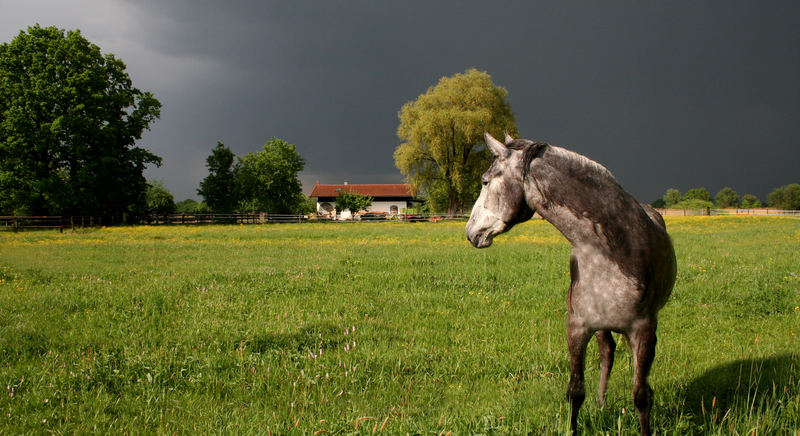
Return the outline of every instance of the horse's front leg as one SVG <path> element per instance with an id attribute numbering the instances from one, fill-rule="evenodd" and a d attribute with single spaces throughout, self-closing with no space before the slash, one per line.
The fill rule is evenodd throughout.
<path id="1" fill-rule="evenodd" d="M 577 322 L 570 316 L 568 320 L 567 333 L 571 373 L 567 393 L 567 397 L 571 406 L 571 417 L 570 424 L 572 433 L 577 435 L 577 419 L 579 411 L 585 399 L 584 374 L 586 348 L 592 333 L 581 324 Z"/>

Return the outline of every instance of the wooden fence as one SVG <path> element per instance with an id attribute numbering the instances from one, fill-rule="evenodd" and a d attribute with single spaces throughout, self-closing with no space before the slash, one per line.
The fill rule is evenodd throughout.
<path id="1" fill-rule="evenodd" d="M 784 210 L 763 208 L 759 209 L 717 209 L 713 208 L 695 209 L 668 209 L 658 208 L 657 211 L 663 216 L 689 216 L 732 215 L 762 215 L 785 216 L 791 216 L 800 217 L 800 210 Z"/>
<path id="2" fill-rule="evenodd" d="M 26 229 L 59 229 L 59 231 L 63 233 L 63 225 L 61 216 L 0 216 L 0 228 L 9 229 L 15 232 Z"/>
<path id="3" fill-rule="evenodd" d="M 394 222 L 436 222 L 450 220 L 467 220 L 469 215 L 460 215 L 449 217 L 441 215 L 403 214 L 394 215 L 382 214 L 372 214 L 358 215 L 349 219 L 334 219 L 330 217 L 322 217 L 314 215 L 275 214 L 261 213 L 234 214 L 183 214 L 153 215 L 143 220 L 142 224 L 158 225 L 171 224 L 257 224 L 280 223 L 329 222 L 341 223 L 389 221 Z"/>
<path id="4" fill-rule="evenodd" d="M 397 215 L 369 214 L 345 220 L 318 217 L 314 215 L 298 215 L 255 213 L 245 214 L 182 214 L 152 215 L 131 224 L 150 225 L 177 225 L 250 224 L 325 222 L 336 223 L 371 222 L 389 222 L 404 223 L 454 221 L 466 221 L 470 215 L 459 215 L 452 217 L 444 215 L 403 214 Z M 0 229 L 16 232 L 27 229 L 58 229 L 61 233 L 65 228 L 71 229 L 118 224 L 97 216 L 0 216 Z M 791 216 L 800 218 L 800 210 L 756 209 L 707 209 L 656 209 L 664 216 L 748 215 Z M 537 213 L 534 218 L 541 218 Z"/>

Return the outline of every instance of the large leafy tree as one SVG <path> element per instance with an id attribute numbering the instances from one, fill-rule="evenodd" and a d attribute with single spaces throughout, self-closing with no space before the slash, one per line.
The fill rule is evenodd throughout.
<path id="1" fill-rule="evenodd" d="M 237 185 L 237 198 L 257 210 L 266 211 L 270 213 L 299 213 L 305 203 L 298 174 L 304 168 L 305 162 L 296 150 L 294 145 L 277 138 L 272 138 L 263 147 L 261 151 L 248 154 L 240 158 L 235 170 Z"/>
<path id="2" fill-rule="evenodd" d="M 517 132 L 514 116 L 506 99 L 507 91 L 493 83 L 488 73 L 470 69 L 465 72 L 441 79 L 436 86 L 431 87 L 414 101 L 406 103 L 399 112 L 400 123 L 397 133 L 399 138 L 404 141 L 394 152 L 395 164 L 406 177 L 407 181 L 419 192 L 428 196 L 429 202 L 437 211 L 446 208 L 448 214 L 453 215 L 475 199 L 480 189 L 480 175 L 489 165 L 492 156 L 485 148 L 483 133 L 487 131 L 496 136 L 502 137 L 505 131 L 513 135 Z"/>
<path id="3" fill-rule="evenodd" d="M 238 199 L 236 196 L 236 180 L 233 168 L 235 156 L 231 149 L 225 146 L 222 142 L 218 142 L 216 147 L 212 151 L 211 155 L 206 159 L 206 165 L 209 171 L 209 175 L 200 183 L 200 187 L 197 191 L 198 194 L 204 197 L 206 204 L 214 211 L 220 213 L 229 213 L 234 211 L 238 204 Z"/>
<path id="4" fill-rule="evenodd" d="M 145 210 L 146 180 L 142 174 L 147 164 L 161 165 L 161 158 L 134 144 L 160 113 L 160 104 L 151 93 L 134 88 L 122 61 L 110 54 L 102 54 L 100 48 L 86 40 L 78 30 L 66 32 L 54 27 L 43 28 L 37 25 L 21 32 L 12 42 L 0 45 L 0 213 L 33 214 L 88 214 L 118 217 L 127 212 L 139 213 Z"/>

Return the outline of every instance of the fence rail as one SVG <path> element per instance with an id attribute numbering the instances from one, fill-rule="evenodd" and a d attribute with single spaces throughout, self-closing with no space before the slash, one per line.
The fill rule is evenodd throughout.
<path id="1" fill-rule="evenodd" d="M 717 215 L 760 215 L 783 216 L 791 216 L 800 217 L 800 210 L 785 210 L 764 208 L 756 209 L 736 209 L 732 208 L 728 209 L 702 208 L 704 209 L 666 209 L 658 208 L 657 211 L 663 216 L 704 216 Z"/>
<path id="2" fill-rule="evenodd" d="M 140 220 L 135 224 L 150 225 L 181 225 L 236 224 L 300 223 L 313 222 L 347 223 L 360 222 L 388 222 L 405 223 L 455 221 L 466 221 L 470 215 L 449 216 L 434 214 L 410 214 L 388 215 L 372 213 L 348 219 L 334 219 L 312 215 L 273 214 L 263 213 L 249 213 L 247 214 L 181 214 L 153 215 Z M 27 229 L 58 229 L 61 233 L 65 228 L 70 229 L 101 226 L 112 223 L 106 218 L 95 216 L 0 216 L 0 229 L 16 232 Z M 790 216 L 800 218 L 800 210 L 756 209 L 707 209 L 656 209 L 664 216 L 749 215 Z M 534 218 L 541 218 L 537 213 Z"/>
<path id="3" fill-rule="evenodd" d="M 247 214 L 182 214 L 152 215 L 143 220 L 143 224 L 159 225 L 164 224 L 254 224 L 281 223 L 328 222 L 342 223 L 387 221 L 396 222 L 433 222 L 459 220 L 467 220 L 469 215 L 458 215 L 450 217 L 443 215 L 404 214 L 392 215 L 375 213 L 355 216 L 345 219 L 327 216 L 282 214 L 254 213 Z"/>
<path id="4" fill-rule="evenodd" d="M 62 216 L 0 216 L 0 228 L 10 229 L 16 232 L 26 229 L 46 228 L 51 229 L 59 229 L 59 231 L 63 233 Z"/>
<path id="5" fill-rule="evenodd" d="M 763 209 L 711 209 L 711 215 L 768 215 L 789 216 L 800 217 L 800 210 L 790 210 L 768 209 L 761 208 Z"/>

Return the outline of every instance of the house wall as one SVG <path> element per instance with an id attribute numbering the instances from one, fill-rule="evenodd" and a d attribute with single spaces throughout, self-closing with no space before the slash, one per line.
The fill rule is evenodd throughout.
<path id="1" fill-rule="evenodd" d="M 374 212 L 381 212 L 392 213 L 392 206 L 397 206 L 397 214 L 401 214 L 405 208 L 409 207 L 406 200 L 399 199 L 397 200 L 387 200 L 373 201 L 368 210 Z M 332 205 L 335 205 L 335 200 L 330 200 L 326 201 L 318 201 L 316 205 L 317 213 L 322 215 L 328 213 L 322 209 L 322 204 L 327 202 Z M 337 208 L 337 212 L 341 214 L 343 219 L 347 219 L 350 215 L 349 211 L 342 211 Z"/>
<path id="2" fill-rule="evenodd" d="M 368 210 L 370 211 L 391 213 L 391 207 L 396 206 L 398 214 L 402 213 L 404 209 L 408 207 L 406 200 L 396 200 L 394 201 L 374 201 L 371 206 Z"/>

